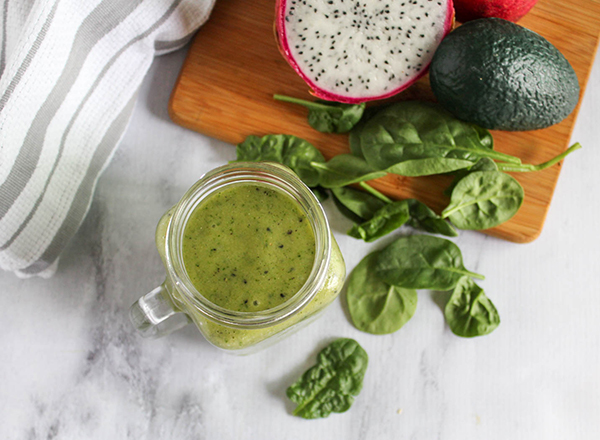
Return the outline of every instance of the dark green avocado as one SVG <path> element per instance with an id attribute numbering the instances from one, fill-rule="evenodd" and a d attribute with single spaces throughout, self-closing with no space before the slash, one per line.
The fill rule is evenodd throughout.
<path id="1" fill-rule="evenodd" d="M 570 63 L 554 46 L 540 35 L 514 23 L 496 18 L 487 18 L 468 22 L 450 33 L 441 43 L 435 53 L 430 68 L 430 80 L 432 89 L 439 102 L 449 111 L 459 118 L 489 129 L 516 131 L 540 129 L 560 122 L 572 112 L 579 100 L 579 86 L 577 77 Z"/>

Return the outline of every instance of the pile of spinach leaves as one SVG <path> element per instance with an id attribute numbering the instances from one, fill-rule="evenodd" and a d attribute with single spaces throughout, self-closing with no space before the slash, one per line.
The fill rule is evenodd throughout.
<path id="1" fill-rule="evenodd" d="M 267 135 L 262 137 L 250 136 L 237 146 L 237 161 L 271 161 L 283 164 L 292 169 L 313 191 L 319 200 L 323 201 L 331 192 L 336 205 L 345 216 L 352 220 L 355 224 L 348 232 L 351 236 L 370 242 L 382 237 L 406 224 L 416 229 L 448 236 L 456 236 L 457 232 L 449 223 L 420 201 L 413 199 L 393 201 L 366 183 L 366 181 L 386 176 L 385 172 L 375 171 L 363 160 L 355 156 L 347 154 L 335 156 L 330 161 L 326 161 L 318 149 L 306 141 L 295 136 L 278 134 L 280 135 Z M 352 188 L 351 184 L 357 184 L 363 191 Z"/>
<path id="2" fill-rule="evenodd" d="M 540 165 L 523 164 L 519 158 L 494 150 L 493 138 L 488 130 L 460 120 L 436 104 L 422 101 L 404 101 L 376 110 L 365 111 L 365 104 L 343 104 L 320 101 L 312 102 L 284 96 L 276 95 L 277 100 L 298 104 L 309 108 L 309 125 L 320 131 L 330 133 L 350 132 L 349 141 L 351 154 L 340 154 L 327 161 L 316 148 L 306 141 L 290 135 L 269 135 L 262 138 L 251 136 L 238 146 L 237 160 L 272 160 L 289 166 L 322 198 L 327 196 L 327 190 L 332 190 L 338 206 L 345 206 L 344 201 L 337 197 L 335 190 L 350 185 L 359 185 L 374 197 L 393 206 L 380 205 L 380 212 L 369 211 L 366 216 L 352 217 L 358 225 L 349 232 L 354 237 L 372 241 L 405 224 L 424 230 L 449 236 L 457 235 L 453 228 L 434 221 L 446 219 L 459 229 L 481 230 L 497 226 L 513 217 L 522 205 L 525 193 L 518 181 L 504 172 L 524 172 L 541 170 L 554 165 L 581 146 L 577 143 L 561 154 Z M 406 205 L 393 205 L 391 201 L 368 185 L 367 181 L 382 177 L 389 173 L 411 177 L 451 173 L 457 177 L 446 192 L 450 197 L 450 203 L 438 218 L 432 211 L 426 213 L 427 223 L 435 230 L 430 230 L 414 217 Z"/>
<path id="3" fill-rule="evenodd" d="M 457 246 L 449 240 L 429 235 L 413 235 L 399 238 L 383 249 L 367 255 L 352 272 L 348 280 L 347 297 L 348 308 L 354 325 L 360 330 L 375 334 L 385 334 L 395 332 L 408 322 L 415 312 L 417 303 L 417 290 L 421 289 L 445 291 L 452 291 L 444 312 L 446 320 L 452 332 L 459 336 L 470 337 L 485 335 L 493 331 L 500 323 L 499 315 L 494 305 L 485 295 L 484 291 L 474 282 L 472 278 L 485 279 L 482 275 L 471 272 L 464 267 L 461 252 Z"/>
<path id="4" fill-rule="evenodd" d="M 313 191 L 321 201 L 331 194 L 338 210 L 355 223 L 347 234 L 368 242 L 374 241 L 405 225 L 419 231 L 451 237 L 458 236 L 455 228 L 477 230 L 492 228 L 510 219 L 517 213 L 524 199 L 524 190 L 515 178 L 505 173 L 536 171 L 550 167 L 581 147 L 578 142 L 556 157 L 540 165 L 523 164 L 519 158 L 494 150 L 493 138 L 487 130 L 460 120 L 436 104 L 420 101 L 404 101 L 379 109 L 365 109 L 364 103 L 355 105 L 308 101 L 277 95 L 277 100 L 304 106 L 309 109 L 308 120 L 311 127 L 326 133 L 350 132 L 349 139 L 350 154 L 338 155 L 327 161 L 316 147 L 303 139 L 290 135 L 251 136 L 237 146 L 237 161 L 274 161 L 290 167 Z M 356 327 L 369 333 L 380 334 L 395 332 L 412 317 L 416 309 L 418 289 L 452 291 L 445 310 L 446 321 L 453 332 L 459 336 L 470 337 L 488 334 L 500 324 L 499 315 L 493 304 L 472 278 L 484 278 L 463 268 L 461 251 L 449 240 L 428 235 L 414 235 L 399 238 L 384 249 L 368 255 L 349 276 L 347 296 L 350 315 Z M 391 200 L 367 183 L 390 173 L 410 177 L 451 173 L 456 177 L 444 194 L 450 196 L 450 202 L 440 215 L 416 199 Z"/>
<path id="5" fill-rule="evenodd" d="M 308 110 L 308 124 L 323 133 L 349 133 L 350 154 L 341 154 L 327 161 L 319 150 L 305 140 L 289 135 L 250 136 L 237 147 L 237 161 L 274 161 L 288 166 L 309 186 L 321 202 L 331 194 L 338 210 L 355 223 L 347 234 L 370 243 L 405 225 L 421 231 L 451 237 L 457 236 L 455 228 L 480 230 L 496 227 L 516 215 L 524 199 L 523 187 L 508 172 L 538 171 L 554 165 L 582 146 L 577 143 L 558 156 L 540 165 L 523 164 L 520 159 L 494 150 L 493 138 L 487 130 L 459 120 L 436 104 L 419 101 L 405 101 L 379 109 L 366 109 L 364 104 L 351 105 L 321 101 L 313 102 L 275 94 L 275 100 L 305 106 Z M 462 337 L 474 337 L 489 334 L 501 323 L 495 306 L 473 279 L 485 279 L 482 275 L 466 270 L 460 249 L 452 241 L 431 235 L 410 235 L 400 237 L 384 248 L 369 254 L 357 265 L 349 276 L 346 297 L 350 316 L 357 329 L 372 334 L 388 334 L 397 331 L 411 319 L 417 308 L 417 290 L 424 289 L 450 292 L 444 311 L 446 322 L 453 333 Z M 330 413 L 347 411 L 360 391 L 369 357 L 355 340 L 339 338 L 319 353 L 316 365 L 288 388 L 287 395 L 297 406 L 293 414 L 305 418 L 327 417 Z M 393 201 L 365 182 L 385 176 L 389 173 L 411 177 L 452 173 L 455 179 L 443 193 L 450 197 L 450 202 L 440 215 L 416 199 Z"/>

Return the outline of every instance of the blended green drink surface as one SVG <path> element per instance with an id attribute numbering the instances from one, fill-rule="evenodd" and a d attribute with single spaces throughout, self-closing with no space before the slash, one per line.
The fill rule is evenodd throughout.
<path id="1" fill-rule="evenodd" d="M 281 305 L 301 289 L 311 272 L 315 255 L 315 237 L 310 223 L 295 201 L 283 193 L 262 185 L 245 183 L 233 185 L 209 196 L 197 206 L 191 215 L 185 228 L 182 252 L 184 264 L 191 281 L 199 292 L 212 303 L 232 311 L 248 312 L 265 310 Z"/>

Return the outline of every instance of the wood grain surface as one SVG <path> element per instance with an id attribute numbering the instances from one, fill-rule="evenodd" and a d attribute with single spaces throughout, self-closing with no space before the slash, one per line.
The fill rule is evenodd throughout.
<path id="1" fill-rule="evenodd" d="M 309 141 L 319 148 L 327 158 L 349 151 L 347 135 L 323 134 L 312 129 L 306 122 L 307 110 L 299 106 L 274 101 L 271 96 L 277 93 L 311 100 L 306 84 L 294 72 L 278 52 L 273 33 L 274 0 L 218 0 L 209 21 L 200 29 L 191 47 L 171 97 L 169 112 L 174 122 L 196 131 L 235 145 L 249 136 L 282 133 L 296 135 Z M 545 37 L 563 53 L 576 71 L 583 95 L 597 46 L 600 32 L 600 0 L 541 0 L 519 23 Z M 541 232 L 559 175 L 562 163 L 549 169 L 533 173 L 513 173 L 525 189 L 525 200 L 519 212 L 509 222 L 482 232 L 508 240 L 523 243 L 533 241 Z M 567 149 L 578 110 L 578 105 L 574 112 L 561 123 L 545 129 L 526 132 L 492 132 L 497 150 L 520 157 L 524 163 L 541 163 Z M 417 198 L 439 212 L 447 205 L 449 199 L 441 193 L 451 180 L 448 176 L 409 178 L 390 175 L 368 183 L 393 198 Z M 434 100 L 426 77 L 391 100 L 421 99 Z M 585 144 L 583 149 L 573 154 L 585 154 L 585 148 L 595 148 Z"/>

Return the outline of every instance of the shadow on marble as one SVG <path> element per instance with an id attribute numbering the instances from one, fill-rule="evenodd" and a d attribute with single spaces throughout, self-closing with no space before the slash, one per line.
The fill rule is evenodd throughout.
<path id="1" fill-rule="evenodd" d="M 171 119 L 168 112 L 168 107 L 171 94 L 188 51 L 189 44 L 175 52 L 155 58 L 142 87 L 150 92 L 141 92 L 142 97 L 140 103 L 145 106 L 150 113 L 162 120 L 174 125 L 176 125 Z M 203 145 L 208 144 L 208 148 L 217 154 L 210 159 L 212 163 L 218 163 L 224 165 L 229 161 L 235 159 L 235 148 L 231 145 L 213 138 L 205 137 L 202 141 Z M 182 129 L 193 133 L 193 131 L 182 127 Z"/>
<path id="2" fill-rule="evenodd" d="M 168 104 L 171 94 L 188 51 L 190 45 L 189 44 L 174 52 L 160 56 L 155 58 L 144 82 L 144 88 L 148 88 L 153 93 L 147 93 L 146 105 L 150 112 L 161 119 L 170 122 L 171 120 L 168 113 Z"/>
<path id="3" fill-rule="evenodd" d="M 350 314 L 347 300 L 347 296 L 348 282 L 345 282 L 342 290 L 339 295 L 339 301 L 333 301 L 342 309 L 343 313 L 349 324 L 353 326 L 352 319 Z M 334 304 L 331 304 L 330 307 L 334 307 Z"/>
<path id="4" fill-rule="evenodd" d="M 347 232 L 353 225 L 352 221 L 345 217 L 337 208 L 330 195 L 328 199 L 321 203 L 326 213 L 330 228 L 334 233 L 346 234 Z"/>
<path id="5" fill-rule="evenodd" d="M 197 345 L 212 350 L 216 352 L 220 350 L 215 347 L 206 340 L 198 329 L 194 324 L 191 323 L 179 330 L 165 337 L 178 341 L 186 343 L 186 344 L 190 343 L 193 345 Z"/>
<path id="6" fill-rule="evenodd" d="M 442 312 L 443 314 L 445 310 L 445 307 L 452 293 L 453 292 L 447 291 L 430 291 L 430 297 L 433 302 L 439 307 Z"/>

